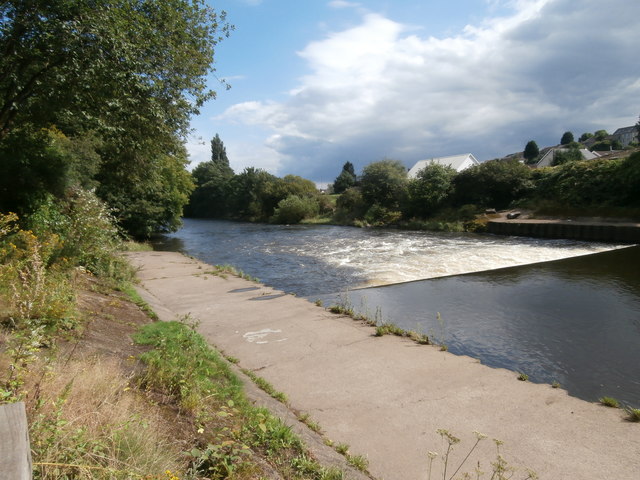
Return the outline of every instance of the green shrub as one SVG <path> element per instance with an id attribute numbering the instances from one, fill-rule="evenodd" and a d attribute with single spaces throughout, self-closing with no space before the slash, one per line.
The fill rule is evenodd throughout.
<path id="1" fill-rule="evenodd" d="M 290 195 L 278 203 L 278 207 L 275 209 L 272 221 L 276 223 L 287 224 L 297 224 L 303 219 L 312 217 L 317 215 L 319 211 L 319 206 L 318 202 L 315 198 L 295 195 Z"/>

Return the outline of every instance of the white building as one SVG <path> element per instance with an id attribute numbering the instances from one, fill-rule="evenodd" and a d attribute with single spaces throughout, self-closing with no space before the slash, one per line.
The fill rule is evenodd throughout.
<path id="1" fill-rule="evenodd" d="M 470 153 L 466 154 L 443 157 L 427 159 L 418 161 L 408 172 L 408 178 L 416 178 L 419 171 L 432 164 L 437 164 L 450 167 L 459 172 L 481 163 Z"/>

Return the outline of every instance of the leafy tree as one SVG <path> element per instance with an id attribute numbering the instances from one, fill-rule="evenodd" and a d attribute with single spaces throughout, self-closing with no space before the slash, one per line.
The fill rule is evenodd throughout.
<path id="1" fill-rule="evenodd" d="M 566 145 L 573 142 L 574 141 L 574 137 L 572 132 L 568 131 L 566 131 L 562 136 L 560 143 L 562 145 Z"/>
<path id="2" fill-rule="evenodd" d="M 228 159 L 225 146 L 217 133 L 211 141 L 211 160 L 197 165 L 192 172 L 192 176 L 195 183 L 195 189 L 190 196 L 189 203 L 185 209 L 185 215 L 190 217 L 211 218 L 225 218 L 229 213 L 229 207 L 228 202 L 230 190 L 230 182 L 234 175 Z"/>
<path id="3" fill-rule="evenodd" d="M 396 160 L 386 159 L 368 165 L 364 168 L 360 182 L 363 200 L 369 205 L 377 204 L 390 209 L 397 209 L 400 205 L 406 196 L 407 190 L 407 171 L 403 164 Z"/>
<path id="4" fill-rule="evenodd" d="M 579 149 L 580 148 L 574 147 L 563 150 L 557 150 L 554 152 L 554 156 L 552 164 L 554 166 L 560 165 L 571 162 L 583 160 L 582 155 Z"/>
<path id="5" fill-rule="evenodd" d="M 532 163 L 536 160 L 540 153 L 537 144 L 533 139 L 526 144 L 523 155 L 527 162 L 528 163 Z"/>
<path id="6" fill-rule="evenodd" d="M 506 161 L 489 161 L 462 171 L 454 179 L 456 205 L 474 204 L 484 208 L 506 208 L 515 200 L 520 198 L 529 192 L 532 187 L 531 178 L 531 169 L 516 160 Z"/>
<path id="7" fill-rule="evenodd" d="M 595 140 L 600 141 L 604 141 L 609 134 L 606 130 L 597 130 L 594 134 Z"/>
<path id="8" fill-rule="evenodd" d="M 27 1 L 7 0 L 0 5 L 0 73 L 0 139 L 14 126 L 26 121 L 61 125 L 72 117 L 80 116 L 84 123 L 96 128 L 117 129 L 126 125 L 131 117 L 150 124 L 159 132 L 187 132 L 189 118 L 213 93 L 206 86 L 207 75 L 211 71 L 215 44 L 232 28 L 224 23 L 224 15 L 219 16 L 201 0 L 166 0 L 162 2 L 151 0 L 31 0 Z"/>
<path id="9" fill-rule="evenodd" d="M 579 139 L 579 142 L 584 142 L 590 138 L 592 138 L 594 135 L 592 133 L 586 132 L 582 134 Z"/>
<path id="10" fill-rule="evenodd" d="M 291 195 L 280 201 L 274 212 L 272 219 L 275 223 L 288 224 L 298 224 L 302 219 L 313 217 L 319 213 L 319 205 L 317 199 L 309 197 L 302 197 L 298 195 Z"/>
<path id="11" fill-rule="evenodd" d="M 345 191 L 337 200 L 335 218 L 339 222 L 348 223 L 357 218 L 361 218 L 367 210 L 367 205 L 362 196 L 360 189 L 356 187 L 352 187 Z"/>
<path id="12" fill-rule="evenodd" d="M 334 180 L 333 189 L 334 193 L 338 194 L 342 193 L 349 188 L 355 186 L 356 182 L 356 177 L 354 167 L 351 162 L 346 162 L 344 165 L 342 170 L 338 177 Z"/>
<path id="13" fill-rule="evenodd" d="M 456 170 L 448 166 L 444 166 L 439 164 L 431 164 L 418 172 L 417 177 L 409 182 L 408 189 L 411 214 L 421 216 L 428 216 L 432 214 L 443 205 L 453 191 L 453 179 L 457 174 Z"/>
<path id="14" fill-rule="evenodd" d="M 202 0 L 114 0 L 7 0 L 0 4 L 0 147 L 6 148 L 19 137 L 9 138 L 17 131 L 26 138 L 55 125 L 68 140 L 75 153 L 56 160 L 58 167 L 39 174 L 52 177 L 31 186 L 46 193 L 60 194 L 59 186 L 75 182 L 87 186 L 94 180 L 98 183 L 96 193 L 114 209 L 119 219 L 132 233 L 148 235 L 155 227 L 161 230 L 175 228 L 191 185 L 185 170 L 186 156 L 183 145 L 190 117 L 214 93 L 206 87 L 208 74 L 212 71 L 214 47 L 232 29 Z M 2 159 L 10 165 L 3 167 L 27 176 L 30 172 L 16 151 Z M 32 153 L 30 162 L 48 155 L 46 146 L 41 144 L 42 151 Z M 28 211 L 29 205 L 23 204 L 20 209 Z"/>
<path id="15" fill-rule="evenodd" d="M 636 124 L 636 142 L 639 143 L 640 143 L 640 115 L 638 121 Z"/>

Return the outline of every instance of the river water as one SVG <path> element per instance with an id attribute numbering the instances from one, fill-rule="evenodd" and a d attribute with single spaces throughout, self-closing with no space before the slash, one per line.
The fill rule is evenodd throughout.
<path id="1" fill-rule="evenodd" d="M 355 309 L 374 317 L 377 310 L 384 321 L 390 321 L 404 328 L 426 333 L 447 346 L 452 353 L 470 355 L 488 365 L 526 373 L 532 381 L 549 383 L 557 381 L 572 395 L 593 401 L 603 396 L 611 396 L 636 407 L 640 406 L 640 248 L 564 240 L 549 240 L 481 235 L 360 229 L 334 226 L 283 226 L 187 219 L 182 230 L 158 239 L 156 249 L 180 251 L 212 264 L 230 264 L 274 287 L 312 300 L 321 299 L 326 305 L 348 301 Z"/>

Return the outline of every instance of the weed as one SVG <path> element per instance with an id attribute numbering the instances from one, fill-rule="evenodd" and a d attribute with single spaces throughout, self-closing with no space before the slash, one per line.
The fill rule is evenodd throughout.
<path id="1" fill-rule="evenodd" d="M 529 380 L 529 376 L 527 374 L 523 373 L 519 373 L 517 378 L 520 382 L 521 381 L 525 382 Z"/>
<path id="2" fill-rule="evenodd" d="M 350 448 L 348 444 L 342 443 L 338 444 L 335 447 L 336 452 L 337 452 L 342 455 L 348 455 L 349 449 Z"/>
<path id="3" fill-rule="evenodd" d="M 316 299 L 315 302 L 314 302 L 316 306 L 321 307 L 323 306 L 323 304 L 322 300 L 318 299 Z"/>
<path id="4" fill-rule="evenodd" d="M 288 404 L 288 400 L 285 394 L 276 390 L 270 383 L 250 370 L 242 369 L 242 372 L 248 376 L 257 386 L 267 393 L 272 397 L 284 404 Z"/>
<path id="5" fill-rule="evenodd" d="M 640 409 L 634 408 L 627 406 L 626 408 L 625 406 L 625 411 L 628 415 L 627 420 L 628 420 L 632 422 L 640 422 Z"/>
<path id="6" fill-rule="evenodd" d="M 367 471 L 368 466 L 368 462 L 367 458 L 361 455 L 356 455 L 354 456 L 348 456 L 347 459 L 348 463 L 360 471 L 365 472 Z"/>
<path id="7" fill-rule="evenodd" d="M 561 384 L 557 381 L 553 381 L 551 385 L 551 386 L 553 386 L 551 387 L 556 389 L 561 387 Z"/>
<path id="8" fill-rule="evenodd" d="M 619 401 L 614 398 L 605 396 L 605 397 L 600 398 L 599 401 L 602 405 L 612 408 L 620 408 L 620 404 Z"/>
<path id="9" fill-rule="evenodd" d="M 460 478 L 469 479 L 473 477 L 466 471 L 459 477 L 455 477 L 461 471 L 476 449 L 481 441 L 488 437 L 480 432 L 473 432 L 476 438 L 475 442 L 460 461 L 452 474 L 448 475 L 448 471 L 452 466 L 454 448 L 462 441 L 444 428 L 436 431 L 442 437 L 444 453 L 440 456 L 442 461 L 442 480 L 451 480 L 455 478 Z M 493 439 L 496 446 L 496 456 L 494 461 L 490 462 L 491 467 L 490 478 L 493 480 L 505 480 L 513 478 L 517 470 L 509 464 L 502 455 L 500 449 L 503 443 L 499 440 Z M 430 450 L 427 454 L 428 461 L 427 472 L 427 480 L 431 480 L 433 472 L 433 462 L 440 455 L 436 452 Z M 522 480 L 533 480 L 538 478 L 535 472 L 525 468 L 526 477 Z M 474 470 L 475 478 L 479 478 L 483 476 L 485 472 L 480 471 L 481 464 L 478 460 L 477 465 Z"/>

